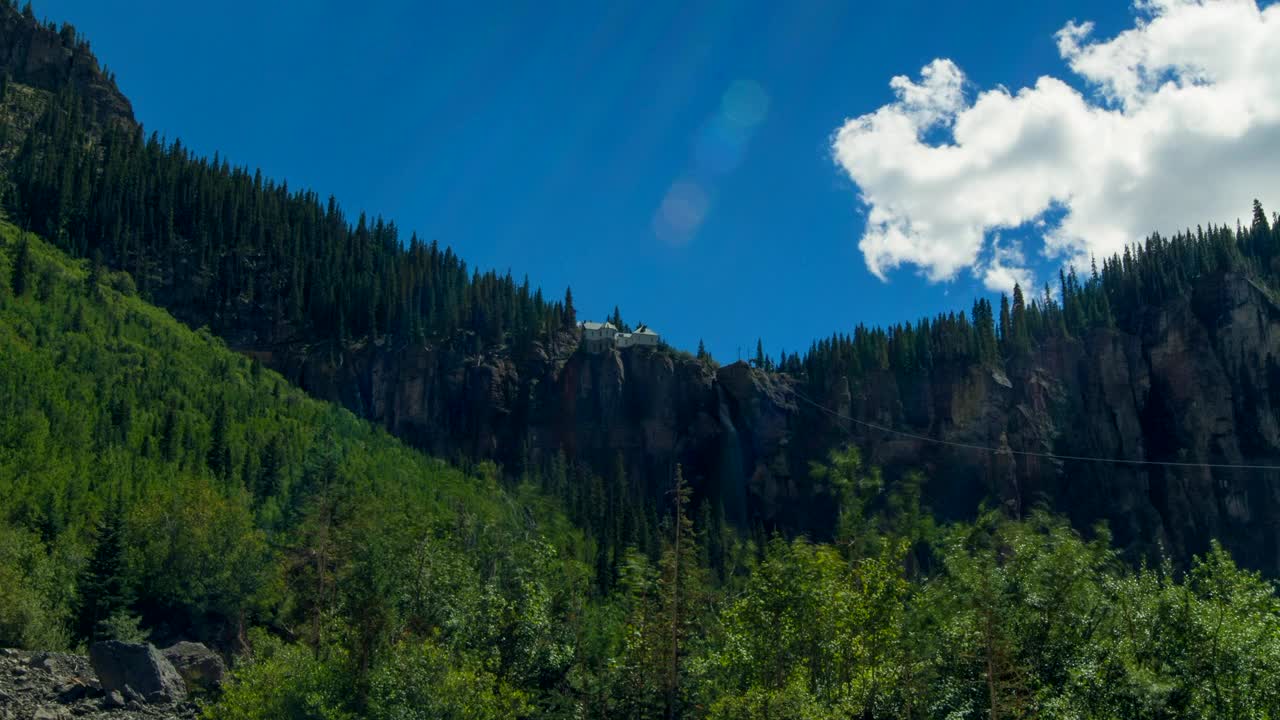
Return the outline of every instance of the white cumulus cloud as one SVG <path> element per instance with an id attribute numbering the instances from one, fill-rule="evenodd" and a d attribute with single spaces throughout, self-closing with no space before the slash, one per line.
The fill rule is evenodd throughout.
<path id="1" fill-rule="evenodd" d="M 974 92 L 954 61 L 938 58 L 922 69 L 918 81 L 902 75 L 889 81 L 897 101 L 845 122 L 832 137 L 834 159 L 857 185 L 868 209 L 866 228 L 859 245 L 869 269 L 879 277 L 900 266 L 915 265 L 932 281 L 948 280 L 967 269 L 992 289 L 1005 289 L 1031 278 L 1019 248 L 999 245 L 996 233 L 1028 224 L 1041 229 L 1046 257 L 1073 262 L 1110 254 L 1154 231 L 1171 232 L 1199 224 L 1229 223 L 1248 214 L 1251 200 L 1280 197 L 1280 2 L 1261 9 L 1253 0 L 1138 0 L 1136 26 L 1110 39 L 1095 39 L 1091 22 L 1068 22 L 1056 35 L 1058 50 L 1086 92 L 1050 75 L 1016 91 L 998 87 Z"/>
<path id="2" fill-rule="evenodd" d="M 974 269 L 980 275 L 985 287 L 989 290 L 997 292 L 1012 289 L 1016 283 L 1034 294 L 1034 283 L 1032 275 L 1025 267 L 1026 261 L 1020 245 L 1015 242 L 1010 243 L 1002 242 L 998 235 L 992 241 L 992 250 L 990 259 L 979 263 Z"/>

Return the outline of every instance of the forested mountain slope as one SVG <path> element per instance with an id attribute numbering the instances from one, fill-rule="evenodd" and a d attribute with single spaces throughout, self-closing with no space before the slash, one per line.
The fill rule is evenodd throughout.
<path id="1" fill-rule="evenodd" d="M 195 328 L 202 325 L 320 398 L 335 400 L 419 448 L 466 463 L 494 459 L 508 478 L 531 477 L 564 496 L 576 519 L 608 548 L 603 562 L 616 567 L 621 550 L 655 523 L 675 465 L 681 463 L 712 518 L 764 539 L 772 530 L 828 537 L 834 522 L 824 485 L 810 477 L 809 464 L 853 440 L 893 477 L 917 467 L 932 471 L 925 502 L 954 516 L 969 516 L 982 500 L 1021 512 L 1043 501 L 1085 526 L 1105 518 L 1135 558 L 1168 551 L 1182 562 L 1219 536 L 1249 565 L 1280 572 L 1280 472 L 1057 461 L 945 447 L 872 431 L 838 418 L 846 416 L 937 439 L 1019 451 L 1143 461 L 1274 465 L 1280 463 L 1276 418 L 1278 343 L 1272 297 L 1280 232 L 1259 206 L 1247 226 L 1200 228 L 1133 246 L 1083 276 L 1063 274 L 1053 291 L 1018 293 L 999 309 L 982 299 L 970 311 L 888 328 L 859 328 L 816 343 L 806 353 L 729 367 L 665 348 L 593 355 L 578 352 L 572 297 L 551 301 L 525 280 L 471 270 L 449 250 L 401 235 L 393 223 L 361 216 L 353 222 L 329 201 L 152 137 L 127 121 L 100 121 L 108 102 L 70 81 L 34 102 L 6 102 L 6 126 L 23 139 L 9 162 L 6 202 L 16 223 L 44 234 L 70 253 L 130 272 L 141 293 Z M 7 98 L 37 92 L 13 82 Z M 624 528 L 622 518 L 645 518 Z"/>
<path id="2" fill-rule="evenodd" d="M 489 468 L 467 475 L 413 451 L 344 410 L 308 398 L 276 375 L 137 298 L 130 276 L 69 258 L 40 239 L 0 224 L 0 516 L 0 644 L 55 650 L 103 637 L 206 640 L 235 659 L 232 682 L 203 703 L 209 718 L 557 718 L 972 717 L 1024 713 L 1047 717 L 1159 717 L 1264 716 L 1280 711 L 1280 606 L 1271 584 L 1238 568 L 1216 547 L 1183 575 L 1169 568 L 1133 570 L 1110 549 L 1105 531 L 1086 543 L 1062 521 L 1036 511 L 1019 523 L 993 511 L 972 525 L 937 526 L 919 506 L 920 479 L 889 483 L 850 452 L 835 453 L 814 473 L 832 492 L 834 545 L 775 538 L 760 546 L 745 544 L 693 511 L 678 467 L 649 554 L 637 547 L 623 553 L 613 582 L 590 565 L 598 553 L 534 488 L 501 484 Z"/>
<path id="3" fill-rule="evenodd" d="M 43 242 L 3 224 L 0 228 L 0 433 L 0 644 L 55 649 L 87 638 L 136 633 L 138 621 L 156 642 L 182 637 L 205 640 L 227 650 L 245 650 L 254 627 L 339 653 L 362 672 L 388 647 L 415 637 L 456 667 L 471 667 L 470 652 L 484 652 L 488 679 L 503 666 L 532 682 L 564 671 L 574 640 L 565 614 L 581 603 L 587 566 L 577 562 L 581 538 L 534 493 L 499 489 L 491 469 L 469 476 L 413 451 L 340 408 L 310 399 L 274 373 L 229 350 L 207 332 L 194 332 L 137 298 L 130 277 L 70 260 Z M 353 698 L 368 689 L 345 684 Z"/>
<path id="4" fill-rule="evenodd" d="M 90 117 L 100 125 L 135 126 L 131 104 L 118 89 L 113 74 L 101 67 L 91 50 L 88 39 L 79 34 L 71 24 L 39 23 L 29 3 L 20 11 L 13 2 L 6 0 L 0 10 L 0 64 L 7 80 L 41 91 L 55 93 L 70 87 L 86 101 Z"/>
<path id="5" fill-rule="evenodd" d="M 1280 714 L 1280 609 L 1272 582 L 1242 569 L 1209 538 L 1221 537 L 1248 563 L 1274 571 L 1277 511 L 1269 473 L 1082 466 L 869 435 L 842 415 L 990 447 L 1193 462 L 1276 461 L 1276 311 L 1270 292 L 1280 235 L 1259 207 L 1248 228 L 1199 230 L 1132 248 L 1085 278 L 1063 275 L 1058 292 L 904 326 L 840 334 L 800 355 L 725 366 L 668 348 L 580 353 L 571 295 L 551 302 L 524 281 L 471 271 L 446 248 L 402 238 L 388 221 L 345 218 L 336 204 L 142 134 L 82 41 L 0 1 L 4 198 L 10 219 L 0 229 L 0 646 L 72 650 L 101 637 L 206 640 L 234 661 L 233 681 L 204 707 L 208 718 L 410 718 L 1265 717 Z M 1162 542 L 1177 562 L 1128 563 Z M 1041 501 L 1069 512 L 1072 524 L 1035 507 Z M 1094 519 L 1109 518 L 1125 557 Z M 864 464 L 853 440 L 885 469 Z"/>

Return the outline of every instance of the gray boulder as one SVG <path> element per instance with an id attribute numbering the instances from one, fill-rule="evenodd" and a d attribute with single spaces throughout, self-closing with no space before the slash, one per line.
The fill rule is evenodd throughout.
<path id="1" fill-rule="evenodd" d="M 186 699 L 187 692 L 182 678 L 170 662 L 153 646 L 148 643 L 129 643 L 114 640 L 95 642 L 90 647 L 90 660 L 104 691 L 117 690 L 125 694 L 125 688 L 129 687 L 151 702 L 179 702 Z"/>
<path id="2" fill-rule="evenodd" d="M 226 671 L 226 667 L 220 655 L 201 643 L 183 641 L 161 651 L 164 657 L 169 660 L 185 682 L 188 690 L 193 692 L 197 691 L 212 692 L 220 690 Z"/>

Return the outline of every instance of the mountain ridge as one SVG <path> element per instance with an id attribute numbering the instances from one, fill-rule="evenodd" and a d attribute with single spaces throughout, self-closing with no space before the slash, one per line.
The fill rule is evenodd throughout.
<path id="1" fill-rule="evenodd" d="M 68 23 L 58 25 L 37 21 L 29 3 L 22 12 L 10 1 L 0 4 L 0 65 L 8 80 L 51 92 L 58 92 L 70 87 L 85 100 L 94 121 L 99 124 L 119 123 L 130 128 L 137 127 L 131 103 L 120 91 L 113 77 L 100 66 L 87 41 Z"/>
<path id="2" fill-rule="evenodd" d="M 0 716 L 352 720 L 568 718 L 1271 717 L 1280 713 L 1280 609 L 1276 581 L 1232 558 L 1277 576 L 1277 471 L 1205 465 L 1280 457 L 1280 308 L 1268 288 L 1280 283 L 1280 232 L 1255 200 L 1253 224 L 1147 237 L 1083 277 L 1064 269 L 1057 292 L 976 300 L 971 310 L 820 338 L 806 353 L 725 364 L 664 345 L 598 351 L 584 346 L 571 292 L 549 301 L 526 280 L 472 270 L 446 247 L 400 238 L 394 223 L 362 215 L 350 222 L 335 203 L 143 133 L 77 87 L 74 72 L 0 83 L 0 325 L 0 688 Z M 58 30 L 0 0 L 0 10 L 87 52 L 73 29 Z M 1136 464 L 1098 464 L 1065 456 L 1135 459 Z"/>
<path id="3" fill-rule="evenodd" d="M 340 403 L 428 452 L 469 463 L 496 460 L 507 475 L 548 474 L 561 454 L 580 486 L 625 475 L 637 506 L 661 504 L 676 464 L 685 466 L 697 498 L 744 532 L 829 535 L 834 523 L 829 488 L 810 477 L 810 464 L 853 441 L 892 478 L 917 470 L 936 475 L 925 498 L 941 517 L 965 517 L 985 502 L 1018 514 L 1044 502 L 1084 526 L 1106 519 L 1135 559 L 1167 552 L 1185 560 L 1221 536 L 1246 564 L 1280 574 L 1280 553 L 1273 539 L 1280 524 L 1280 502 L 1241 471 L 1087 466 L 1020 456 L 973 457 L 972 452 L 863 433 L 796 400 L 796 390 L 835 413 L 930 437 L 1046 454 L 1223 463 L 1280 461 L 1276 424 L 1280 390 L 1274 306 L 1262 278 L 1274 277 L 1280 237 L 1258 206 L 1250 229 L 1210 228 L 1137 244 L 1082 280 L 1064 273 L 1058 299 L 1016 296 L 998 312 L 981 298 L 972 311 L 881 329 L 861 328 L 817 342 L 804 357 L 758 358 L 757 367 L 727 366 L 669 348 L 593 354 L 580 353 L 571 294 L 553 303 L 524 281 L 472 271 L 446 248 L 400 239 L 394 224 L 362 216 L 350 224 L 335 205 L 240 169 L 194 157 L 178 144 L 143 141 L 133 126 L 95 125 L 99 115 L 132 121 L 74 29 L 56 33 L 6 4 L 3 19 L 25 28 L 0 61 L 12 75 L 50 86 L 47 104 L 9 108 L 11 125 L 31 128 L 8 173 L 14 217 L 80 257 L 95 256 L 132 275 L 142 292 L 194 327 L 208 325 L 238 351 L 257 357 L 315 396 Z M 17 49 L 55 44 L 75 72 L 57 73 Z M 577 520 L 603 533 L 601 511 Z"/>

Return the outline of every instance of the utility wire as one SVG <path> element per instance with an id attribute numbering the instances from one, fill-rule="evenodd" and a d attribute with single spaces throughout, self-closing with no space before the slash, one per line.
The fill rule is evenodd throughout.
<path id="1" fill-rule="evenodd" d="M 1224 469 L 1280 470 L 1280 465 L 1209 463 L 1131 459 L 1094 457 L 1056 454 L 994 447 L 946 440 L 899 430 L 874 423 L 842 415 L 814 401 L 798 391 L 793 389 L 794 394 L 801 400 L 834 417 L 889 434 L 905 437 L 934 444 L 997 454 L 1007 454 L 1056 460 L 1065 460 L 1116 464 Z"/>

